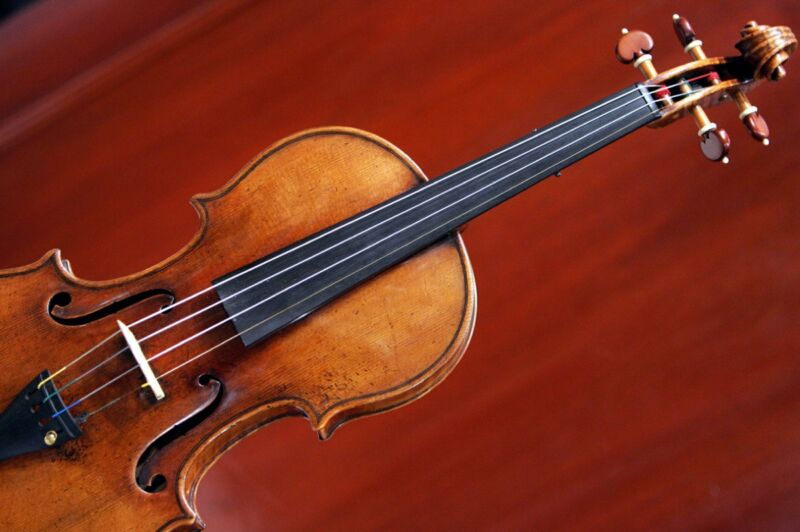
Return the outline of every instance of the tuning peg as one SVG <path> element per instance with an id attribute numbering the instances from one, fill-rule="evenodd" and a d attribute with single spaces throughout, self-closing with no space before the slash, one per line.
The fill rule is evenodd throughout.
<path id="1" fill-rule="evenodd" d="M 715 123 L 711 122 L 706 113 L 700 106 L 696 105 L 690 108 L 698 128 L 698 134 L 701 138 L 701 150 L 706 157 L 713 161 L 720 161 L 725 164 L 729 163 L 728 153 L 731 143 L 730 138 L 726 131 L 717 127 Z M 698 39 L 689 21 L 683 16 L 673 14 L 673 27 L 680 42 L 684 47 L 684 51 L 697 61 L 705 60 L 707 57 L 702 47 L 703 42 Z M 721 81 L 718 76 L 709 76 L 710 83 L 717 84 Z M 681 90 L 688 93 L 688 85 L 682 85 Z"/>
<path id="2" fill-rule="evenodd" d="M 615 53 L 618 60 L 624 64 L 628 64 L 632 63 L 635 68 L 639 69 L 646 79 L 650 79 L 655 77 L 657 73 L 652 61 L 652 56 L 649 52 L 654 48 L 654 41 L 650 35 L 640 30 L 629 31 L 626 27 L 621 30 L 622 35 L 615 48 Z"/>
<path id="3" fill-rule="evenodd" d="M 713 129 L 701 134 L 701 150 L 706 157 L 712 161 L 720 161 L 724 164 L 728 164 L 730 160 L 727 155 L 729 151 L 731 142 L 728 133 L 723 129 Z"/>
<path id="4" fill-rule="evenodd" d="M 706 59 L 707 57 L 702 48 L 703 42 L 695 37 L 696 35 L 691 25 L 687 19 L 677 14 L 673 14 L 673 27 L 680 42 L 684 47 L 684 52 L 691 55 L 694 59 L 699 60 Z"/>
<path id="5" fill-rule="evenodd" d="M 739 117 L 742 122 L 749 133 L 753 138 L 761 142 L 765 146 L 769 145 L 769 129 L 765 120 L 758 111 L 757 107 L 752 105 L 746 95 L 741 91 L 737 90 L 733 95 L 735 101 L 740 111 Z"/>
<path id="6" fill-rule="evenodd" d="M 769 145 L 769 129 L 765 120 L 758 112 L 757 108 L 751 104 L 746 95 L 740 89 L 732 89 L 730 92 L 740 111 L 739 117 L 751 136 L 765 145 Z M 684 51 L 697 60 L 703 60 L 707 58 L 702 47 L 702 41 L 698 39 L 689 21 L 684 17 L 674 14 L 673 19 L 673 26 L 679 40 L 684 47 Z M 745 35 L 748 29 L 756 26 L 756 22 L 749 22 L 741 34 Z M 711 84 L 716 84 L 720 82 L 719 77 L 710 77 Z"/>
<path id="7" fill-rule="evenodd" d="M 659 75 L 652 61 L 652 55 L 648 52 L 652 51 L 654 44 L 652 37 L 645 32 L 638 30 L 629 31 L 627 28 L 622 28 L 621 32 L 622 36 L 617 43 L 615 49 L 615 53 L 618 60 L 624 64 L 634 63 L 632 65 L 640 71 L 647 81 Z M 671 105 L 673 101 L 669 94 L 669 90 L 664 87 L 654 93 L 666 105 Z"/>

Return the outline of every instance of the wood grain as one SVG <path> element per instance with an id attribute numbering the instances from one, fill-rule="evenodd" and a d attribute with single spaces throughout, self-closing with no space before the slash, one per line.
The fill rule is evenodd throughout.
<path id="1" fill-rule="evenodd" d="M 71 302 L 60 309 L 60 317 L 79 316 L 136 294 L 165 289 L 183 304 L 136 327 L 140 339 L 169 324 L 177 324 L 146 341 L 147 356 L 169 397 L 159 402 L 149 401 L 149 391 L 139 391 L 140 375 L 130 375 L 95 394 L 95 390 L 132 366 L 129 357 L 117 357 L 95 371 L 90 368 L 120 348 L 122 339 L 110 343 L 102 358 L 86 357 L 64 375 L 91 374 L 62 392 L 66 404 L 87 397 L 78 407 L 84 414 L 98 410 L 83 427 L 84 435 L 50 452 L 31 453 L 0 463 L 0 498 L 8 505 L 0 520 L 4 529 L 134 530 L 196 526 L 195 496 L 201 477 L 220 454 L 256 428 L 282 417 L 303 415 L 323 440 L 346 420 L 395 408 L 426 393 L 455 367 L 471 336 L 475 313 L 474 280 L 460 237 L 453 236 L 363 284 L 265 342 L 247 348 L 226 339 L 236 336 L 213 292 L 190 299 L 220 275 L 288 245 L 404 191 L 423 178 L 412 162 L 385 141 L 354 129 L 332 128 L 300 134 L 282 141 L 258 156 L 221 190 L 192 199 L 201 221 L 197 234 L 179 253 L 134 276 L 102 282 L 85 282 L 64 270 L 57 250 L 29 267 L 0 271 L 0 298 L 6 303 L 0 316 L 0 342 L 6 347 L 0 370 L 7 375 L 0 388 L 0 404 L 7 404 L 42 368 L 54 371 L 114 332 L 116 319 L 132 324 L 166 303 L 157 297 L 79 327 L 56 322 L 48 315 L 48 301 L 55 293 L 69 293 Z M 158 451 L 139 475 L 145 482 L 159 474 L 167 480 L 166 488 L 153 494 L 141 490 L 132 474 L 149 444 L 179 422 L 198 413 L 218 402 L 201 423 Z M 157 356 L 200 331 L 208 331 L 167 356 Z M 177 373 L 169 370 L 189 363 Z"/>
<path id="2" fill-rule="evenodd" d="M 481 308 L 472 345 L 456 371 L 427 397 L 395 412 L 349 424 L 326 443 L 318 442 L 304 420 L 281 421 L 243 441 L 211 469 L 200 490 L 198 506 L 211 530 L 392 529 L 791 529 L 800 518 L 800 387 L 800 284 L 797 276 L 800 198 L 797 102 L 800 75 L 790 61 L 786 81 L 762 86 L 750 96 L 770 125 L 772 146 L 763 148 L 738 127 L 735 106 L 712 108 L 711 119 L 728 128 L 733 140 L 730 166 L 712 165 L 699 152 L 693 125 L 685 120 L 662 130 L 644 131 L 576 165 L 562 177 L 525 194 L 470 224 L 465 236 L 480 290 Z M 612 51 L 621 26 L 647 31 L 655 38 L 654 63 L 661 71 L 687 61 L 670 27 L 673 10 L 690 18 L 709 55 L 732 54 L 740 25 L 749 20 L 800 28 L 800 14 L 792 0 L 686 2 L 484 2 L 473 0 L 457 4 L 419 2 L 251 3 L 107 81 L 102 79 L 0 152 L 0 198 L 9 199 L 0 213 L 0 259 L 4 268 L 29 263 L 58 246 L 83 278 L 106 279 L 133 273 L 161 261 L 189 242 L 198 224 L 185 199 L 197 192 L 215 190 L 246 161 L 276 139 L 311 126 L 343 123 L 378 133 L 403 149 L 434 176 L 640 78 L 638 72 L 618 64 Z M 33 64 L 58 68 L 39 40 L 37 47 L 1 48 L 5 80 Z M 99 38 L 117 32 L 123 21 L 84 33 L 99 57 L 114 52 Z M 49 33 L 47 50 L 75 50 L 74 36 Z M 43 2 L 36 13 L 56 18 L 65 3 Z M 0 27 L 2 40 L 22 31 L 14 18 Z"/>

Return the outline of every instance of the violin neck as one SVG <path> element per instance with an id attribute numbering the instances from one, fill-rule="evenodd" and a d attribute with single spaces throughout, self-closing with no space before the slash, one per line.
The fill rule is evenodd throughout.
<path id="1" fill-rule="evenodd" d="M 649 90 L 638 83 L 508 145 L 277 252 L 216 280 L 215 287 L 244 344 L 248 346 L 302 317 L 351 288 L 431 245 L 477 216 L 599 149 L 660 117 L 660 112 Z"/>

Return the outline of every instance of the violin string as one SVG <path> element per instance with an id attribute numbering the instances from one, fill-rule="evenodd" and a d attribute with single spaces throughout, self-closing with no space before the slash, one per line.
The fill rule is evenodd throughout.
<path id="1" fill-rule="evenodd" d="M 403 231 L 425 219 L 451 207 L 469 197 L 505 179 L 518 172 L 523 170 L 533 164 L 549 157 L 568 146 L 586 137 L 591 135 L 637 111 L 645 107 L 649 106 L 649 104 L 645 104 L 608 123 L 564 146 L 553 152 L 547 154 L 541 158 L 526 165 L 509 174 L 508 174 L 461 199 L 441 209 L 410 225 L 405 227 L 373 244 L 339 261 L 335 264 L 315 273 L 315 274 L 255 304 L 191 336 L 175 344 L 148 358 L 147 361 L 153 361 L 180 347 L 204 334 L 246 312 L 247 312 L 273 298 L 285 291 L 299 285 L 313 277 L 314 277 L 336 265 L 348 260 L 383 241 Z M 130 373 L 135 370 L 138 366 L 132 366 L 121 374 L 108 381 L 104 384 L 90 392 L 53 415 L 55 417 L 72 408 Z M 223 344 L 245 333 L 245 332 L 235 335 L 224 342 Z M 687 95 L 698 91 L 691 91 L 684 94 Z M 295 306 L 300 303 L 296 303 L 287 308 Z M 661 101 L 667 98 L 663 98 L 654 101 Z M 352 272 L 344 278 L 346 278 L 353 274 Z M 284 309 L 277 314 L 279 314 L 288 309 Z M 597 143 L 595 141 L 590 147 Z M 527 182 L 529 180 L 524 180 L 523 183 Z M 561 160 L 558 164 L 565 161 Z M 424 235 L 430 234 L 430 230 L 429 232 Z M 415 241 L 422 237 L 418 237 Z M 217 347 L 216 345 L 212 350 Z"/>
<path id="2" fill-rule="evenodd" d="M 314 242 L 323 236 L 327 236 L 369 216 L 394 205 L 400 201 L 412 197 L 421 190 L 413 189 L 406 194 L 391 200 L 385 204 L 378 206 L 363 216 L 357 216 L 344 222 L 327 233 L 318 235 L 291 248 L 258 262 L 222 281 L 216 285 L 212 285 L 166 306 L 133 322 L 127 326 L 131 329 L 170 310 L 195 299 L 217 287 L 264 266 L 289 252 L 293 252 Z M 431 182 L 431 186 L 435 186 L 482 163 L 487 162 L 540 136 L 544 131 L 520 140 L 505 147 L 485 158 L 479 159 L 444 176 Z M 563 126 L 575 120 L 630 94 L 639 92 L 638 86 L 649 87 L 659 87 L 659 85 L 651 85 L 644 83 L 620 94 L 610 100 L 589 108 L 562 122 L 555 125 L 554 128 Z M 90 349 L 82 353 L 38 384 L 39 388 L 90 354 L 106 342 L 121 334 L 119 330 L 115 332 Z M 108 358 L 105 362 L 125 352 L 127 347 Z"/>
<path id="3" fill-rule="evenodd" d="M 529 181 L 554 169 L 558 168 L 560 164 L 568 160 L 574 154 L 549 166 L 548 170 L 540 172 L 508 188 L 433 228 L 412 240 L 335 281 L 300 300 L 290 305 L 254 324 L 239 333 L 235 334 L 164 372 L 157 379 L 161 379 L 183 368 L 255 328 L 313 297 L 376 263 L 408 246 L 454 221 L 464 214 L 476 210 L 515 189 L 525 185 Z M 144 383 L 136 389 L 128 391 L 96 409 L 79 417 L 84 423 L 88 418 L 106 409 L 128 396 L 142 389 L 149 387 L 149 383 Z M 627 125 L 614 131 L 584 148 L 577 153 L 585 151 L 611 137 L 628 127 Z M 57 416 L 75 406 L 79 401 L 75 402 L 53 416 Z M 641 125 L 648 122 L 643 120 Z"/>
<path id="4" fill-rule="evenodd" d="M 414 204 L 410 208 L 383 220 L 333 245 L 264 278 L 236 292 L 214 302 L 139 339 L 140 344 L 216 306 L 282 274 L 386 223 L 410 211 L 474 180 L 560 138 L 576 129 L 574 128 L 559 135 L 484 171 L 420 203 Z M 482 162 L 490 161 L 506 151 L 529 142 L 541 135 L 544 131 L 517 142 L 483 159 L 477 161 L 431 182 L 431 185 L 441 182 Z M 215 285 L 219 286 L 237 277 L 264 265 L 292 251 L 296 251 L 314 240 L 332 234 L 336 231 L 330 231 L 285 251 L 240 272 Z M 126 346 L 66 383 L 60 390 L 63 390 L 73 385 L 128 350 Z M 133 322 L 129 327 L 137 325 L 156 315 L 197 297 L 215 287 L 213 285 L 177 302 L 164 307 L 157 312 Z M 638 88 L 634 88 L 619 95 L 608 101 L 588 109 L 556 125 L 552 130 L 611 103 L 632 92 L 638 92 Z M 95 350 L 99 344 L 53 374 L 43 382 L 50 380 L 78 361 Z M 636 100 L 642 94 L 638 93 L 636 98 L 583 123 L 580 128 Z M 100 343 L 104 343 L 119 335 L 118 330 Z M 688 83 L 711 75 L 706 74 L 687 80 Z M 418 187 L 404 197 L 410 197 L 420 191 Z M 350 224 L 365 217 L 356 217 L 346 223 Z M 396 204 L 399 199 L 381 207 L 385 208 L 392 204 Z M 669 89 L 679 85 L 679 83 L 663 87 Z M 658 86 L 642 84 L 646 87 Z M 335 228 L 339 229 L 345 225 Z"/>
<path id="5" fill-rule="evenodd" d="M 78 356 L 43 380 L 36 386 L 38 390 L 48 382 L 54 379 L 70 367 L 86 357 L 99 348 L 120 334 L 120 331 L 116 331 Z M 107 359 L 108 360 L 113 358 L 124 352 L 124 349 L 119 351 Z M 43 401 L 49 400 L 55 393 L 47 395 Z"/>
<path id="6" fill-rule="evenodd" d="M 401 229 L 361 250 L 314 274 L 223 320 L 172 345 L 147 359 L 149 363 L 159 358 L 246 312 L 270 300 L 280 294 L 307 281 L 330 268 L 354 257 L 383 241 L 442 211 L 447 209 L 464 200 L 551 156 L 569 146 L 650 105 L 648 103 L 638 107 L 548 154 L 500 178 L 470 194 Z M 159 376 L 161 378 L 175 371 L 271 319 L 281 314 L 325 290 L 331 286 L 340 282 L 378 261 L 391 255 L 455 220 L 455 217 L 426 232 L 411 241 L 353 272 L 309 296 L 283 309 L 269 317 L 197 355 Z M 55 413 L 52 417 L 56 417 L 76 406 L 135 370 L 137 366 L 132 367 Z M 538 173 L 524 180 L 470 209 L 465 212 L 470 212 L 523 185 L 542 174 Z M 619 132 L 629 126 L 624 126 L 577 152 L 581 153 Z M 547 168 L 556 167 L 575 155 L 574 154 Z M 700 89 L 684 93 L 690 95 Z M 664 101 L 666 97 L 654 101 Z M 635 99 L 627 103 L 634 103 Z M 456 218 L 464 214 L 460 213 Z"/>

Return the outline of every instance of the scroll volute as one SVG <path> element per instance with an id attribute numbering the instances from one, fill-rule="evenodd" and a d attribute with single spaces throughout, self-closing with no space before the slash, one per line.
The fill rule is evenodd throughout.
<path id="1" fill-rule="evenodd" d="M 661 118 L 651 123 L 650 127 L 663 127 L 683 116 L 692 115 L 697 125 L 703 154 L 709 159 L 728 162 L 727 154 L 730 146 L 730 136 L 707 117 L 705 108 L 732 100 L 739 109 L 739 117 L 750 136 L 766 145 L 769 143 L 769 128 L 766 121 L 745 95 L 764 80 L 777 81 L 786 76 L 785 64 L 798 45 L 797 40 L 790 28 L 783 26 L 770 26 L 748 22 L 740 32 L 741 37 L 735 46 L 742 55 L 733 57 L 707 57 L 702 42 L 687 19 L 678 15 L 673 15 L 673 28 L 685 52 L 692 58 L 691 62 L 660 72 L 655 69 L 652 59 L 653 39 L 645 32 L 623 30 L 615 50 L 617 58 L 625 64 L 631 63 L 643 74 L 661 112 Z"/>

